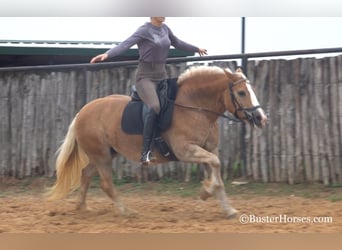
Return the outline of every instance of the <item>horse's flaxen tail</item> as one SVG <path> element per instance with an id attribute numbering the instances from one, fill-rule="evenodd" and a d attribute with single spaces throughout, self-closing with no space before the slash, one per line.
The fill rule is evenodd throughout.
<path id="1" fill-rule="evenodd" d="M 82 169 L 86 167 L 89 161 L 87 156 L 77 143 L 75 135 L 75 123 L 77 116 L 77 114 L 74 119 L 71 123 L 63 143 L 60 147 L 57 152 L 58 156 L 56 162 L 56 173 L 57 179 L 54 185 L 47 193 L 47 200 L 53 200 L 60 199 L 62 198 L 79 187 L 81 182 Z"/>

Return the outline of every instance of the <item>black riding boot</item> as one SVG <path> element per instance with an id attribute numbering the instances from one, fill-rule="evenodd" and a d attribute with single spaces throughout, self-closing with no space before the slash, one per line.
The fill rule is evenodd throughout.
<path id="1" fill-rule="evenodd" d="M 143 134 L 143 141 L 142 152 L 141 161 L 144 165 L 145 164 L 149 163 L 151 160 L 151 153 L 150 149 L 152 141 L 153 141 L 153 137 L 155 130 L 156 125 L 157 115 L 153 109 L 149 109 L 144 125 Z"/>

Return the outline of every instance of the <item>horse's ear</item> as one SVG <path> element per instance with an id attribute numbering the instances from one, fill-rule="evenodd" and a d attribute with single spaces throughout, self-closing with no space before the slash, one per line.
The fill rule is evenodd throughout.
<path id="1" fill-rule="evenodd" d="M 224 70 L 227 75 L 230 76 L 233 74 L 231 70 L 229 68 L 225 68 Z"/>
<path id="2" fill-rule="evenodd" d="M 242 67 L 238 67 L 235 72 L 236 73 L 242 75 L 244 78 L 245 76 L 243 72 L 243 68 Z"/>
<path id="3" fill-rule="evenodd" d="M 243 75 L 243 71 L 242 68 L 238 67 L 236 70 L 236 73 L 242 73 Z"/>

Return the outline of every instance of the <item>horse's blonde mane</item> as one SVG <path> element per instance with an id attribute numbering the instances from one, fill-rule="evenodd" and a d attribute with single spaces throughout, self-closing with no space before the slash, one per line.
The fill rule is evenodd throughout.
<path id="1" fill-rule="evenodd" d="M 178 84 L 182 85 L 181 84 L 186 81 L 190 78 L 201 78 L 206 77 L 204 78 L 212 77 L 216 77 L 219 75 L 225 74 L 222 68 L 215 66 L 195 66 L 188 69 L 179 76 L 178 80 Z"/>

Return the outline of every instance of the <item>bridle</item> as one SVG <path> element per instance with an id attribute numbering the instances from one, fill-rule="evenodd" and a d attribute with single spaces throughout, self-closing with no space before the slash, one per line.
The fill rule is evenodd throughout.
<path id="1" fill-rule="evenodd" d="M 252 124 L 256 124 L 255 116 L 253 114 L 254 111 L 261 107 L 260 105 L 255 106 L 251 108 L 244 108 L 239 102 L 236 97 L 234 93 L 233 88 L 243 82 L 246 82 L 246 84 L 249 84 L 249 80 L 248 79 L 244 77 L 244 78 L 238 80 L 232 83 L 228 83 L 228 87 L 230 92 L 231 100 L 234 106 L 235 111 L 234 114 L 235 118 L 242 120 L 247 120 Z M 238 116 L 238 112 L 243 112 L 245 116 L 245 118 L 241 118 Z"/>
<path id="2" fill-rule="evenodd" d="M 242 78 L 232 83 L 228 83 L 228 87 L 230 92 L 232 102 L 234 106 L 235 111 L 234 113 L 234 117 L 204 108 L 184 105 L 178 103 L 174 103 L 174 105 L 180 107 L 200 112 L 205 112 L 217 115 L 217 116 L 222 117 L 235 122 L 242 122 L 242 120 L 247 120 L 253 124 L 256 124 L 255 118 L 252 112 L 261 107 L 260 106 L 260 105 L 250 108 L 244 108 L 238 101 L 235 95 L 234 96 L 233 88 L 239 84 L 243 82 L 249 83 L 249 80 L 246 78 Z M 239 111 L 241 111 L 245 114 L 245 118 L 241 118 L 237 115 Z"/>

